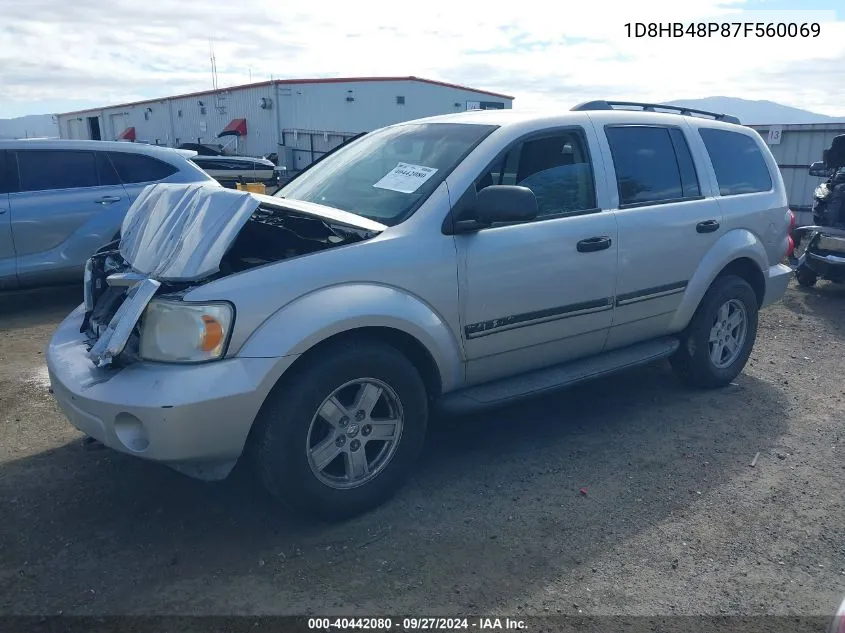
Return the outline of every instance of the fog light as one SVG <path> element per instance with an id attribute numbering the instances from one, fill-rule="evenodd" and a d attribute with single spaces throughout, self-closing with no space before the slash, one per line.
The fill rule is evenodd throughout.
<path id="1" fill-rule="evenodd" d="M 129 450 L 133 452 L 144 452 L 149 446 L 149 439 L 145 428 L 142 422 L 136 416 L 123 412 L 116 416 L 114 424 L 115 433 L 120 442 Z"/>

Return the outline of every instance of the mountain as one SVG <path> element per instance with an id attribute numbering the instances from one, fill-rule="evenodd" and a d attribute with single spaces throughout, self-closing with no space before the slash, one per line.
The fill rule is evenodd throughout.
<path id="1" fill-rule="evenodd" d="M 667 102 L 664 104 L 693 108 L 737 116 L 743 124 L 749 125 L 760 124 L 789 124 L 845 122 L 845 115 L 838 117 L 833 117 L 765 100 L 747 100 L 738 98 L 717 96 L 698 99 L 684 99 Z"/>

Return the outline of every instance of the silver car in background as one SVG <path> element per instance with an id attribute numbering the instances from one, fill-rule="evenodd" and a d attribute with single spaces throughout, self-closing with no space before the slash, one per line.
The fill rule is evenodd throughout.
<path id="1" fill-rule="evenodd" d="M 156 183 L 212 182 L 211 177 L 189 160 L 196 152 L 123 142 L 55 140 L 0 141 L 0 290 L 43 285 L 81 282 L 86 261 L 96 250 L 117 237 L 126 212 L 145 186 Z"/>

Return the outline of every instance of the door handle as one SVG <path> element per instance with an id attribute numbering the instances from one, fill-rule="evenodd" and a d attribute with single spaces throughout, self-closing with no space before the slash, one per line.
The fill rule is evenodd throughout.
<path id="1" fill-rule="evenodd" d="M 720 226 L 719 222 L 715 220 L 708 220 L 700 222 L 696 225 L 696 231 L 699 233 L 707 233 L 714 232 L 718 230 Z"/>
<path id="2" fill-rule="evenodd" d="M 577 250 L 582 253 L 598 251 L 608 249 L 611 245 L 612 242 L 610 237 L 604 236 L 598 236 L 581 240 L 577 244 Z"/>
<path id="3" fill-rule="evenodd" d="M 120 201 L 122 199 L 117 196 L 104 196 L 94 202 L 103 205 L 112 204 Z"/>

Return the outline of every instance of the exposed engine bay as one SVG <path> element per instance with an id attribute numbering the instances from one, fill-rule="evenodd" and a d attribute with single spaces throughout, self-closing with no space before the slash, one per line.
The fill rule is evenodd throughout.
<path id="1" fill-rule="evenodd" d="M 360 230 L 338 226 L 319 219 L 310 218 L 276 209 L 260 206 L 249 219 L 232 245 L 221 260 L 220 271 L 216 277 L 229 275 L 262 265 L 364 240 L 371 235 L 367 232 Z"/>
<path id="2" fill-rule="evenodd" d="M 381 226 L 363 218 L 344 221 L 318 215 L 313 212 L 287 208 L 286 200 L 259 201 L 249 194 L 235 200 L 235 207 L 228 198 L 220 205 L 220 192 L 192 189 L 173 205 L 171 214 L 161 201 L 172 202 L 177 190 L 165 191 L 163 196 L 148 203 L 159 218 L 127 214 L 122 238 L 103 247 L 88 260 L 85 279 L 85 317 L 80 331 L 88 337 L 89 355 L 99 365 L 124 365 L 138 360 L 141 314 L 154 295 L 176 298 L 194 288 L 220 278 L 284 260 L 362 241 L 379 234 Z M 146 267 L 155 266 L 157 270 L 138 270 L 137 261 Z M 184 279 L 177 276 L 183 270 L 188 272 Z M 190 194 L 196 199 L 184 202 Z M 157 275 L 158 269 L 168 274 Z M 237 213 L 226 213 L 234 208 Z"/>

